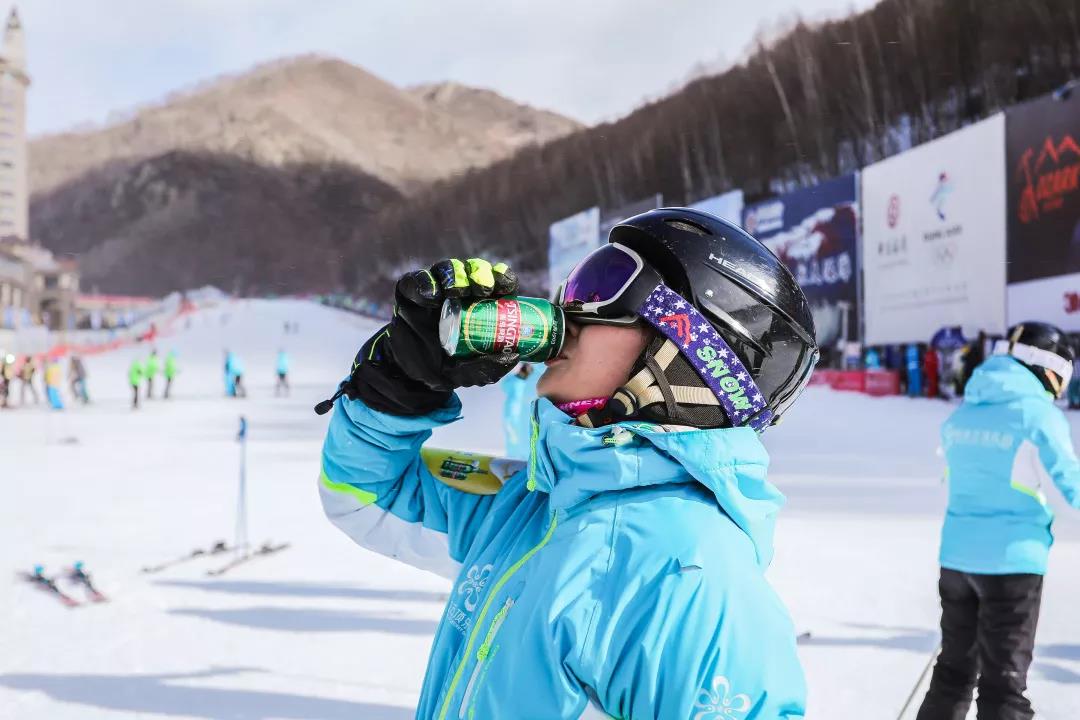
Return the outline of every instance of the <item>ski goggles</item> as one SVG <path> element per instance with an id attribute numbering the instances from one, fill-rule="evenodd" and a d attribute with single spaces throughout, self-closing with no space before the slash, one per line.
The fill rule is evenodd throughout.
<path id="1" fill-rule="evenodd" d="M 707 319 L 686 299 L 665 285 L 659 272 L 645 263 L 638 253 L 618 243 L 610 243 L 591 253 L 576 266 L 558 292 L 556 302 L 572 320 L 584 323 L 627 325 L 643 320 L 676 345 L 717 399 L 734 426 L 747 425 L 759 431 L 771 423 L 773 414 L 766 399 L 740 358 Z"/>
<path id="2" fill-rule="evenodd" d="M 636 251 L 617 243 L 610 243 L 593 251 L 578 263 L 561 286 L 556 296 L 556 302 L 570 318 L 578 322 L 614 325 L 631 325 L 640 319 L 639 310 L 651 293 L 662 281 L 661 275 L 646 263 Z"/>
<path id="3" fill-rule="evenodd" d="M 1045 368 L 1054 372 L 1061 378 L 1061 386 L 1065 389 L 1069 384 L 1073 374 L 1073 363 L 1061 356 L 1049 351 L 1029 345 L 1020 343 L 1011 343 L 1007 340 L 998 340 L 994 345 L 992 355 L 1009 355 L 1029 365 L 1033 365 Z"/>

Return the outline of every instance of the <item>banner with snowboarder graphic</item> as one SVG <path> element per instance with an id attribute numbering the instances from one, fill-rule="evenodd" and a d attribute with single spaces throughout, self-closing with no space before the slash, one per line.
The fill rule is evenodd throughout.
<path id="1" fill-rule="evenodd" d="M 791 269 L 811 304 L 819 346 L 832 348 L 839 342 L 859 340 L 858 243 L 858 189 L 857 174 L 850 174 L 748 206 L 743 213 L 743 227 L 770 249 Z"/>

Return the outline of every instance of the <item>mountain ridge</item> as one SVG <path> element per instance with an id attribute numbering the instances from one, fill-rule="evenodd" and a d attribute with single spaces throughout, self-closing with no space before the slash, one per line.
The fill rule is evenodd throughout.
<path id="1" fill-rule="evenodd" d="M 583 127 L 571 119 L 509 100 L 491 91 L 450 83 L 428 84 L 422 92 L 399 88 L 366 70 L 336 58 L 319 55 L 302 55 L 259 65 L 246 72 L 225 76 L 170 94 L 160 102 L 142 106 L 114 124 L 41 136 L 30 141 L 30 182 L 32 195 L 44 194 L 94 168 L 115 161 L 137 161 L 173 151 L 223 153 L 275 167 L 304 162 L 344 162 L 407 193 L 508 157 L 529 144 L 541 144 Z"/>

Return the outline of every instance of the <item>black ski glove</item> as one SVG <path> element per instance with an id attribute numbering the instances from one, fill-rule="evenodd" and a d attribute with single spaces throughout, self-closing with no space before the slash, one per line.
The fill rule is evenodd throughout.
<path id="1" fill-rule="evenodd" d="M 359 399 L 375 410 L 402 416 L 413 416 L 426 414 L 444 406 L 456 387 L 488 385 L 495 382 L 514 369 L 520 359 L 517 353 L 461 358 L 452 358 L 445 353 L 440 342 L 438 326 L 442 304 L 446 298 L 495 297 L 516 294 L 518 287 L 516 275 L 503 263 L 495 265 L 480 259 L 460 260 L 452 259 L 438 262 L 429 269 L 407 274 L 398 281 L 395 291 L 394 318 L 366 342 L 354 360 L 352 374 L 340 391 L 351 399 Z"/>

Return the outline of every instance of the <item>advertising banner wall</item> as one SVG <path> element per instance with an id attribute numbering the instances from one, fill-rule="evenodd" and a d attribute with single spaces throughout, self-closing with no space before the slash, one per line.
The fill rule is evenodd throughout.
<path id="1" fill-rule="evenodd" d="M 573 267 L 592 250 L 599 246 L 599 229 L 600 213 L 598 207 L 593 207 L 551 224 L 549 228 L 548 275 L 548 294 L 552 295 Z"/>
<path id="2" fill-rule="evenodd" d="M 866 168 L 862 173 L 864 300 L 866 345 L 926 341 L 943 325 L 962 325 L 966 330 L 999 333 L 1005 331 L 1005 254 L 1006 244 L 1005 117 L 1002 113 Z"/>
<path id="3" fill-rule="evenodd" d="M 1012 325 L 1024 321 L 1034 320 L 1051 323 L 1069 332 L 1080 332 L 1080 273 L 1068 274 L 1008 285 L 1008 325 Z"/>
<path id="4" fill-rule="evenodd" d="M 835 347 L 839 341 L 859 340 L 858 243 L 858 175 L 850 174 L 749 206 L 745 209 L 742 223 L 745 229 L 761 241 L 789 267 L 807 296 L 813 313 L 818 344 L 823 347 Z"/>
<path id="5" fill-rule="evenodd" d="M 1008 320 L 1010 324 L 1026 320 L 1041 320 L 1054 323 L 1070 331 L 1080 331 L 1080 93 L 1074 92 L 1064 97 L 1047 96 L 1009 109 L 1006 113 L 1006 157 L 1008 177 Z"/>
<path id="6" fill-rule="evenodd" d="M 744 195 L 742 190 L 738 189 L 693 203 L 690 207 L 710 214 L 738 225 L 742 225 L 742 216 L 744 205 Z"/>
<path id="7" fill-rule="evenodd" d="M 662 194 L 657 194 L 615 208 L 605 209 L 601 212 L 598 233 L 599 245 L 607 243 L 610 230 L 619 222 L 628 218 L 662 206 Z"/>

